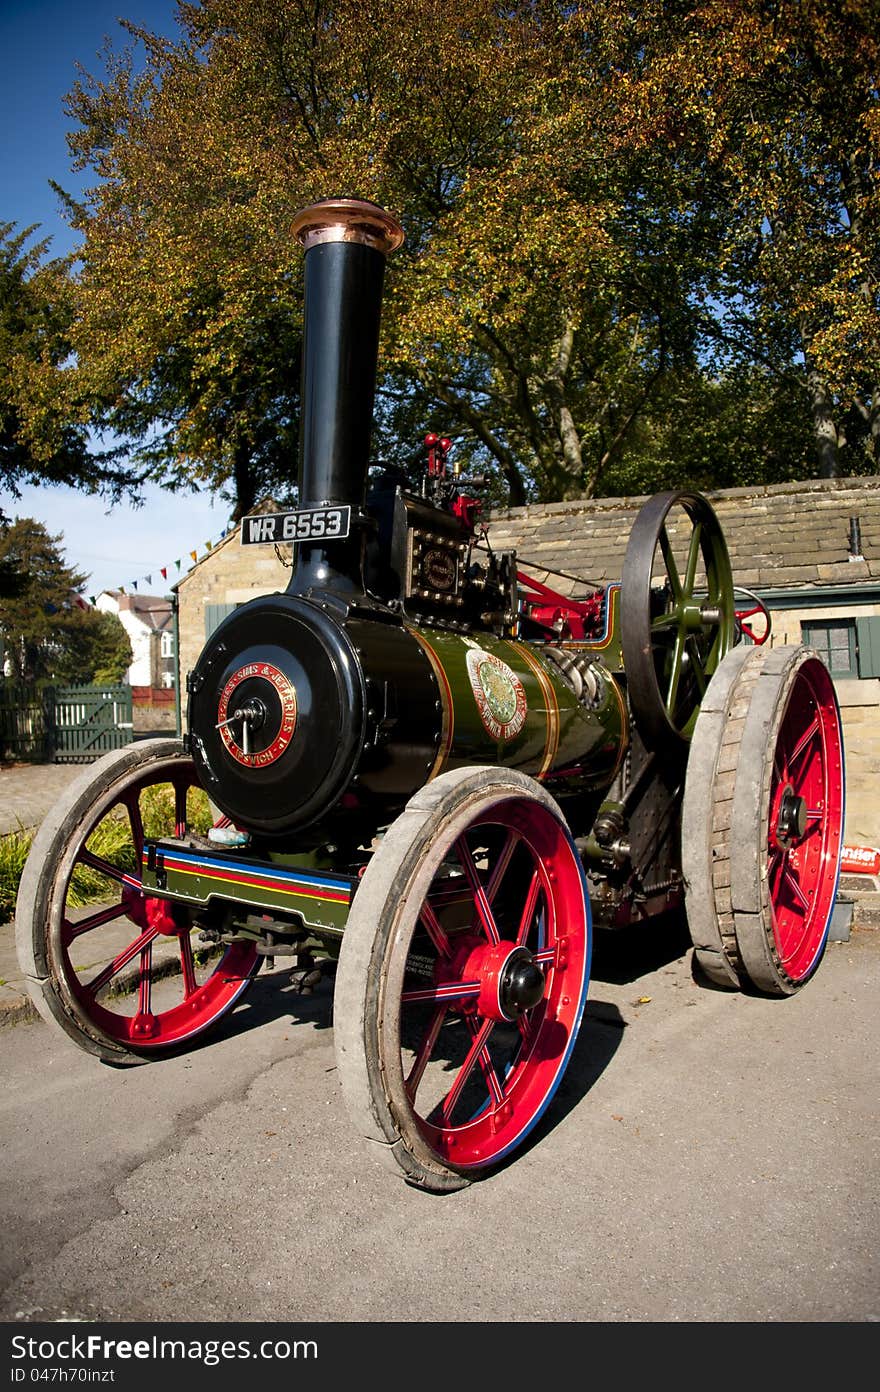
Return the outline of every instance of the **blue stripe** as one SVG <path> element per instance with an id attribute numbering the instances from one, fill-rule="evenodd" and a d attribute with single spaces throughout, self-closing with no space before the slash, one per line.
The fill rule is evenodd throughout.
<path id="1" fill-rule="evenodd" d="M 349 892 L 353 886 L 350 880 L 339 880 L 316 876 L 293 868 L 283 869 L 265 865 L 261 862 L 213 859 L 206 857 L 196 857 L 175 851 L 164 850 L 158 846 L 159 852 L 176 862 L 195 867 L 204 867 L 226 871 L 237 871 L 245 873 L 257 873 L 265 877 L 278 879 L 281 883 L 300 882 L 322 888 Z"/>

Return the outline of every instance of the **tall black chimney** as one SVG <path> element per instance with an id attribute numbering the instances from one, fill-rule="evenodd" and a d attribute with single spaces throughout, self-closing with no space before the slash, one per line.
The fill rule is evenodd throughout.
<path id="1" fill-rule="evenodd" d="M 353 590 L 362 589 L 362 524 L 377 368 L 380 313 L 386 256 L 401 245 L 405 235 L 396 219 L 377 205 L 362 200 L 326 199 L 298 212 L 291 227 L 305 251 L 304 337 L 301 404 L 299 508 L 349 504 L 352 510 L 351 533 L 347 539 L 333 542 L 300 542 L 288 593 L 301 593 L 311 588 Z"/>

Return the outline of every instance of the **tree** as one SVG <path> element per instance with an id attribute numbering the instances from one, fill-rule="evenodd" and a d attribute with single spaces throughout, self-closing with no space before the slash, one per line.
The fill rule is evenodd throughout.
<path id="1" fill-rule="evenodd" d="M 84 237 L 74 346 L 90 394 L 106 406 L 101 423 L 128 438 L 141 467 L 171 484 L 192 478 L 230 491 L 239 515 L 263 492 L 290 493 L 297 426 L 302 257 L 289 241 L 294 209 L 329 193 L 373 198 L 402 216 L 408 240 L 388 268 L 377 438 L 382 454 L 411 455 L 416 420 L 454 436 L 462 462 L 493 465 L 510 501 L 591 494 L 631 481 L 687 482 L 706 475 L 706 435 L 693 449 L 676 424 L 723 405 L 732 442 L 734 388 L 751 423 L 780 414 L 752 464 L 770 478 L 812 468 L 792 455 L 804 418 L 821 428 L 823 391 L 840 421 L 848 409 L 869 441 L 878 414 L 874 369 L 877 93 L 869 78 L 875 50 L 865 5 L 847 0 L 838 19 L 829 0 L 579 0 L 526 0 L 506 6 L 480 0 L 209 0 L 180 8 L 181 39 L 171 42 L 127 25 L 133 49 L 109 57 L 104 78 L 82 79 L 71 95 L 72 150 L 97 181 L 74 221 Z M 875 465 L 856 445 L 848 456 L 854 470 Z M 789 436 L 782 416 L 794 403 L 799 425 Z"/>
<path id="2" fill-rule="evenodd" d="M 119 681 L 133 659 L 127 634 L 117 617 L 82 608 L 77 593 L 88 578 L 67 566 L 60 548 L 61 536 L 51 536 L 40 522 L 25 517 L 0 529 L 0 568 L 7 565 L 21 580 L 16 593 L 0 600 L 0 632 L 8 674 L 18 681 L 29 682 L 50 680 L 81 683 L 112 680 Z"/>
<path id="3" fill-rule="evenodd" d="M 0 223 L 0 484 L 17 498 L 20 483 L 64 483 L 117 498 L 136 487 L 137 476 L 119 462 L 119 450 L 96 451 L 90 443 L 88 424 L 94 405 L 83 392 L 81 377 L 71 359 L 71 328 L 75 308 L 67 260 L 46 260 L 47 240 L 28 247 L 34 228 L 16 231 L 13 223 Z"/>
<path id="4" fill-rule="evenodd" d="M 819 473 L 825 476 L 880 468 L 880 38 L 875 5 L 866 0 L 703 0 L 682 4 L 658 0 L 645 6 L 644 47 L 640 68 L 621 76 L 620 106 L 637 142 L 698 163 L 716 183 L 724 213 L 716 293 L 719 311 L 713 337 L 718 356 L 729 363 L 752 363 L 797 380 L 812 424 Z"/>
<path id="5" fill-rule="evenodd" d="M 53 679 L 59 683 L 78 684 L 119 685 L 124 681 L 126 672 L 133 662 L 133 654 L 129 636 L 117 615 L 107 612 L 79 609 L 70 616 L 71 622 L 65 633 L 54 663 Z"/>

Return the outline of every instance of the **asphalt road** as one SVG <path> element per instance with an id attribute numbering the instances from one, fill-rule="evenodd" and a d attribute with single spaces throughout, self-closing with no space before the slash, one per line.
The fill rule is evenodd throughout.
<path id="1" fill-rule="evenodd" d="M 540 1134 L 507 1167 L 466 1190 L 443 1198 L 415 1191 L 377 1167 L 348 1124 L 334 1069 L 330 984 L 311 997 L 296 996 L 281 978 L 260 981 L 220 1034 L 185 1056 L 133 1070 L 103 1067 L 40 1021 L 0 1030 L 3 1156 L 0 1202 L 3 1235 L 0 1321 L 290 1321 L 865 1322 L 880 1319 L 878 1164 L 880 933 L 866 930 L 830 947 L 817 977 L 795 998 L 778 1001 L 715 991 L 695 984 L 681 928 L 619 936 L 597 949 L 587 1015 L 568 1074 Z"/>

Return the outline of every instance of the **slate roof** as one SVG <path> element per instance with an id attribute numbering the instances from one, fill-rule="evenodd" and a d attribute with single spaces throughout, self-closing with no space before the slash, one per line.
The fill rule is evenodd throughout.
<path id="1" fill-rule="evenodd" d="M 146 626 L 154 631 L 161 632 L 170 625 L 172 618 L 172 604 L 166 597 L 144 594 L 130 594 L 116 589 L 103 591 L 115 600 L 120 611 L 125 610 L 132 612 Z"/>
<path id="2" fill-rule="evenodd" d="M 763 592 L 792 589 L 868 585 L 880 582 L 880 476 L 827 480 L 812 480 L 753 488 L 704 490 L 718 517 L 730 553 L 735 583 Z M 531 505 L 494 512 L 489 519 L 489 540 L 494 550 L 515 549 L 522 568 L 541 580 L 546 568 L 561 570 L 599 584 L 619 580 L 632 523 L 647 497 L 626 497 Z M 849 560 L 850 517 L 859 518 L 862 560 Z M 584 588 L 573 581 L 547 575 L 549 585 L 569 595 Z"/>

